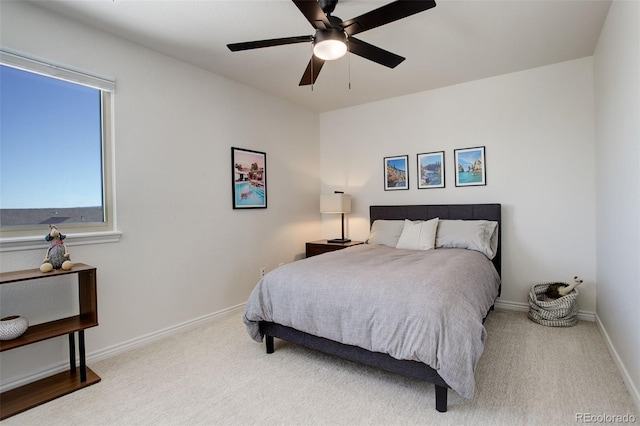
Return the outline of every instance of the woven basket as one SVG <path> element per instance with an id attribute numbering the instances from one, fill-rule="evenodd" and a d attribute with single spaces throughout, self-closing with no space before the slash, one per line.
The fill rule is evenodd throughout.
<path id="1" fill-rule="evenodd" d="M 578 292 L 575 288 L 567 295 L 554 300 L 545 300 L 545 292 L 551 283 L 533 285 L 528 297 L 529 305 L 529 309 L 528 318 L 535 322 L 546 326 L 561 327 L 569 327 L 574 326 L 577 322 L 577 304 Z M 559 283 L 566 285 L 566 283 Z"/>

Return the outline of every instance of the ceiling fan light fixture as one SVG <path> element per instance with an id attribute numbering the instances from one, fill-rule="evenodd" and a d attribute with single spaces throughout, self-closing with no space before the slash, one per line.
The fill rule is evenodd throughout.
<path id="1" fill-rule="evenodd" d="M 316 57 L 325 60 L 333 60 L 338 59 L 346 54 L 347 50 L 347 39 L 346 35 L 342 30 L 334 29 L 330 29 L 326 30 L 317 30 L 314 41 L 313 52 Z"/>

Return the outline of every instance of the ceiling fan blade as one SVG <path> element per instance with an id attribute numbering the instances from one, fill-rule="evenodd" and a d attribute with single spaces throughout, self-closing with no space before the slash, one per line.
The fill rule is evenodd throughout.
<path id="1" fill-rule="evenodd" d="M 228 44 L 227 46 L 232 52 L 239 51 L 260 48 L 275 46 L 298 43 L 306 42 L 310 42 L 313 40 L 313 36 L 309 35 L 304 36 L 288 37 L 283 38 L 271 39 L 256 41 L 237 43 Z"/>
<path id="2" fill-rule="evenodd" d="M 332 27 L 332 26 L 319 4 L 316 0 L 292 0 L 293 2 L 307 19 L 314 28 L 319 29 L 328 29 Z"/>
<path id="3" fill-rule="evenodd" d="M 349 37 L 349 51 L 359 56 L 390 68 L 394 68 L 406 59 L 405 58 L 388 51 L 375 46 L 353 37 Z"/>
<path id="4" fill-rule="evenodd" d="M 320 71 L 324 65 L 325 61 L 319 58 L 314 55 L 312 55 L 311 59 L 308 64 L 306 69 L 300 81 L 299 86 L 309 85 L 314 84 L 317 78 Z"/>
<path id="5" fill-rule="evenodd" d="M 342 25 L 345 31 L 349 36 L 357 34 L 395 21 L 432 8 L 436 6 L 435 0 L 398 0 L 364 14 L 352 19 L 343 22 Z"/>

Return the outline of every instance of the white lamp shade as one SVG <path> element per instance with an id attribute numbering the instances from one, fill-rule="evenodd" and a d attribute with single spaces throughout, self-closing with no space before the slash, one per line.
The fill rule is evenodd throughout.
<path id="1" fill-rule="evenodd" d="M 347 51 L 347 47 L 345 43 L 339 40 L 325 40 L 315 44 L 313 50 L 314 54 L 321 59 L 326 60 L 334 60 L 339 58 L 345 55 Z"/>
<path id="2" fill-rule="evenodd" d="M 332 28 L 330 29 L 321 29 L 317 30 L 314 40 L 313 53 L 317 57 L 324 60 L 335 60 L 345 55 L 347 51 L 347 37 L 343 30 Z"/>
<path id="3" fill-rule="evenodd" d="M 322 194 L 320 201 L 320 209 L 321 213 L 351 213 L 351 196 L 341 193 L 335 193 L 333 194 Z"/>

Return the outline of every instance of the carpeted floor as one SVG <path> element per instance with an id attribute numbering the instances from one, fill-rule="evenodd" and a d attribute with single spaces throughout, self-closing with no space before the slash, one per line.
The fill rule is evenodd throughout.
<path id="1" fill-rule="evenodd" d="M 449 390 L 448 413 L 438 413 L 434 407 L 434 389 L 431 385 L 328 356 L 277 340 L 275 354 L 265 355 L 264 346 L 248 338 L 239 312 L 193 330 L 90 365 L 103 378 L 100 383 L 5 420 L 2 425 L 300 425 L 537 425 L 586 423 L 589 416 L 633 416 L 638 423 L 640 418 L 607 350 L 596 324 L 582 321 L 572 328 L 549 328 L 528 321 L 526 313 L 498 310 L 491 313 L 485 324 L 489 334 L 484 353 L 476 371 L 476 392 L 473 399 L 465 400 Z"/>

